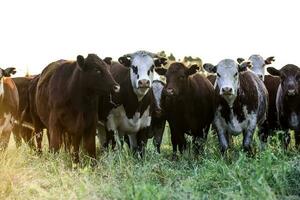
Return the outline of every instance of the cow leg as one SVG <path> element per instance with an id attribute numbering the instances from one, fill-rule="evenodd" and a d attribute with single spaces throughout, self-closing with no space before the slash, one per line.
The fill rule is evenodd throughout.
<path id="1" fill-rule="evenodd" d="M 290 135 L 289 130 L 284 130 L 284 134 L 282 138 L 282 141 L 284 149 L 287 150 L 288 149 L 288 145 L 289 145 L 291 139 Z"/>
<path id="2" fill-rule="evenodd" d="M 16 146 L 18 148 L 22 145 L 22 141 L 21 132 L 19 124 L 16 124 L 13 128 L 13 130 L 12 130 Z"/>
<path id="3" fill-rule="evenodd" d="M 37 152 L 40 153 L 42 152 L 42 144 L 43 134 L 43 130 L 36 129 L 38 130 L 35 132 L 34 131 L 37 145 Z"/>
<path id="4" fill-rule="evenodd" d="M 225 137 L 226 135 L 226 139 L 228 143 L 228 147 L 231 148 L 233 145 L 233 140 L 232 135 L 228 132 L 226 132 Z"/>
<path id="5" fill-rule="evenodd" d="M 4 132 L 0 133 L 0 151 L 5 150 L 6 150 L 9 142 L 11 131 L 2 131 Z"/>
<path id="6" fill-rule="evenodd" d="M 177 137 L 178 133 L 176 132 L 176 128 L 175 130 L 172 126 L 170 126 L 171 132 L 171 139 L 173 150 L 173 157 L 176 156 L 178 143 Z"/>
<path id="7" fill-rule="evenodd" d="M 147 129 L 144 129 L 138 132 L 137 137 L 137 139 L 138 151 L 141 157 L 143 157 L 145 154 L 145 149 L 147 145 L 148 138 L 148 134 L 149 128 L 145 128 Z"/>
<path id="8" fill-rule="evenodd" d="M 245 151 L 251 154 L 252 154 L 252 144 L 253 134 L 255 130 L 255 128 L 253 129 L 254 128 L 249 129 L 251 128 L 247 129 L 247 130 L 243 132 L 243 147 Z"/>
<path id="9" fill-rule="evenodd" d="M 165 129 L 165 125 L 166 121 L 165 120 L 163 121 L 158 125 L 156 126 L 158 127 L 154 127 L 154 137 L 153 141 L 154 145 L 156 148 L 158 153 L 160 153 L 160 149 L 163 137 L 164 129 Z"/>
<path id="10" fill-rule="evenodd" d="M 258 133 L 260 141 L 260 149 L 263 150 L 265 149 L 267 142 L 269 133 L 268 126 L 267 122 L 264 122 L 262 126 L 258 129 Z"/>
<path id="11" fill-rule="evenodd" d="M 30 148 L 32 149 L 36 149 L 36 148 L 33 137 L 32 130 L 31 130 L 27 128 L 22 128 L 23 136 L 25 143 L 27 143 Z"/>
<path id="12" fill-rule="evenodd" d="M 228 143 L 227 139 L 225 135 L 226 134 L 225 131 L 221 130 L 216 131 L 218 132 L 218 136 L 220 147 L 220 149 L 223 156 L 226 152 L 228 148 Z"/>
<path id="13" fill-rule="evenodd" d="M 295 144 L 297 149 L 300 149 L 300 131 L 295 131 Z"/>
<path id="14" fill-rule="evenodd" d="M 203 152 L 204 148 L 204 143 L 206 139 L 205 133 L 204 133 L 203 129 L 200 129 L 200 131 L 194 132 L 192 132 L 192 135 L 194 135 L 193 140 L 193 144 L 194 154 L 197 155 L 201 154 Z"/>
<path id="15" fill-rule="evenodd" d="M 79 134 L 75 134 L 75 137 L 72 138 L 73 150 L 73 159 L 74 163 L 79 163 L 79 148 L 81 140 L 81 135 Z"/>
<path id="16" fill-rule="evenodd" d="M 49 121 L 50 121 L 49 126 L 49 134 L 50 138 L 49 147 L 50 151 L 53 151 L 55 154 L 60 148 L 62 143 L 62 139 L 64 131 L 63 132 L 61 125 L 60 127 L 59 123 L 53 114 L 50 114 Z"/>
<path id="17" fill-rule="evenodd" d="M 95 132 L 93 131 L 89 131 L 82 137 L 83 139 L 83 146 L 85 150 L 88 153 L 89 157 L 94 158 L 96 158 L 96 149 L 95 136 Z"/>
<path id="18" fill-rule="evenodd" d="M 178 143 L 179 153 L 180 151 L 181 155 L 186 148 L 186 144 L 187 146 L 186 141 L 183 131 L 182 133 L 181 131 L 178 135 Z"/>
<path id="19" fill-rule="evenodd" d="M 138 147 L 137 142 L 137 134 L 135 133 L 133 134 L 129 134 L 128 136 L 129 140 L 130 148 L 134 153 L 138 150 L 137 147 Z"/>

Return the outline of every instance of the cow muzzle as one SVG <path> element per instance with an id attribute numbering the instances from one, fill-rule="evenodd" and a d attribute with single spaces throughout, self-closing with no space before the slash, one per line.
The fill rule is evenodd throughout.
<path id="1" fill-rule="evenodd" d="M 143 80 L 139 80 L 138 83 L 138 88 L 150 88 L 150 81 L 146 79 L 141 79 Z"/>
<path id="2" fill-rule="evenodd" d="M 223 87 L 221 90 L 221 95 L 227 95 L 225 96 L 233 95 L 233 89 L 230 87 Z"/>
<path id="3" fill-rule="evenodd" d="M 290 96 L 295 96 L 296 94 L 296 90 L 294 89 L 288 89 L 287 93 L 289 97 Z"/>
<path id="4" fill-rule="evenodd" d="M 165 91 L 166 95 L 171 96 L 175 95 L 175 90 L 172 88 L 167 88 Z"/>

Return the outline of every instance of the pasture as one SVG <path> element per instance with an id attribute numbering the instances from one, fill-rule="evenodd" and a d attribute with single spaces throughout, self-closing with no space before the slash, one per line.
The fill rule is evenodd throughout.
<path id="1" fill-rule="evenodd" d="M 38 155 L 24 144 L 17 150 L 12 137 L 7 151 L 0 154 L 0 199 L 126 199 L 299 199 L 300 191 L 300 156 L 298 151 L 294 149 L 294 141 L 287 152 L 283 151 L 278 137 L 271 137 L 265 151 L 256 153 L 255 157 L 250 157 L 241 151 L 241 136 L 234 138 L 234 147 L 228 151 L 228 158 L 221 158 L 217 138 L 214 134 L 210 133 L 203 154 L 197 158 L 187 151 L 176 159 L 172 159 L 172 151 L 168 127 L 164 136 L 161 154 L 157 154 L 152 144 L 152 140 L 149 140 L 145 157 L 140 159 L 132 155 L 128 149 L 105 152 L 100 153 L 97 147 L 97 167 L 91 167 L 85 163 L 89 159 L 85 159 L 77 166 L 72 164 L 70 156 L 63 152 L 55 155 L 47 152 L 48 147 L 45 141 L 43 155 Z M 255 134 L 255 141 L 254 145 L 258 150 L 259 142 Z"/>

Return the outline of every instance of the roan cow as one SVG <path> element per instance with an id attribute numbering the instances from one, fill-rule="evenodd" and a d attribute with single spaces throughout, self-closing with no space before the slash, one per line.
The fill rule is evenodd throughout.
<path id="1" fill-rule="evenodd" d="M 246 69 L 252 64 L 249 61 L 239 64 L 230 59 L 224 59 L 215 66 L 211 64 L 204 64 L 204 69 L 210 73 L 214 73 L 217 75 L 216 79 L 215 90 L 218 96 L 217 101 L 217 108 L 216 110 L 213 124 L 217 131 L 221 148 L 221 152 L 224 154 L 228 148 L 228 147 L 231 142 L 231 135 L 237 135 L 243 132 L 243 147 L 246 151 L 251 152 L 252 148 L 251 146 L 253 135 L 257 126 L 260 127 L 266 118 L 266 115 L 268 103 L 268 93 L 262 81 L 252 72 Z"/>

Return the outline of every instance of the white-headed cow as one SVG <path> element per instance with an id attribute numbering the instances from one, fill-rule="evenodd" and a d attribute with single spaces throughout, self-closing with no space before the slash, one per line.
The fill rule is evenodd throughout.
<path id="1" fill-rule="evenodd" d="M 266 117 L 268 98 L 268 93 L 262 81 L 252 72 L 246 69 L 252 64 L 249 62 L 244 62 L 240 64 L 236 63 L 234 60 L 228 59 L 224 59 L 215 66 L 211 64 L 204 64 L 204 69 L 209 72 L 217 74 L 215 91 L 218 95 L 218 99 L 217 108 L 214 119 L 214 125 L 217 130 L 222 153 L 225 153 L 228 147 L 230 141 L 231 135 L 237 135 L 243 132 L 243 146 L 246 151 L 251 152 L 251 146 L 253 135 L 257 126 L 260 126 L 264 121 Z"/>
<path id="2" fill-rule="evenodd" d="M 109 141 L 108 138 L 112 139 L 113 134 L 118 138 L 122 138 L 125 134 L 129 136 L 130 146 L 133 150 L 137 150 L 142 152 L 147 141 L 147 133 L 151 123 L 151 119 L 154 101 L 153 93 L 151 89 L 154 75 L 154 67 L 163 65 L 167 59 L 158 57 L 156 54 L 144 51 L 138 51 L 134 53 L 125 55 L 119 58 L 119 63 L 115 62 L 112 63 L 110 70 L 114 78 L 121 85 L 120 93 L 111 97 L 112 98 L 102 99 L 103 108 L 99 109 L 104 111 L 100 115 L 105 124 L 106 136 L 102 135 L 105 141 L 101 141 L 104 147 L 107 147 Z"/>

